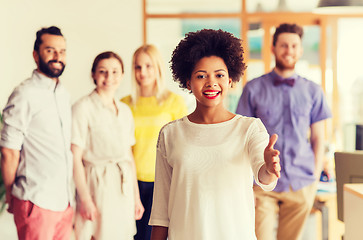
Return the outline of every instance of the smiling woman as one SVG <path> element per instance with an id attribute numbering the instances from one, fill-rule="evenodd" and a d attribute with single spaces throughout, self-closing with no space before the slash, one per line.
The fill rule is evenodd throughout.
<path id="1" fill-rule="evenodd" d="M 224 109 L 223 102 L 227 95 L 228 91 L 231 86 L 232 79 L 230 78 L 228 73 L 228 69 L 222 58 L 215 56 L 211 56 L 202 58 L 195 66 L 192 72 L 191 78 L 187 82 L 187 87 L 194 95 L 197 101 L 197 106 L 201 107 L 205 107 L 220 106 L 222 111 Z"/>
<path id="2" fill-rule="evenodd" d="M 148 224 L 150 215 L 153 198 L 153 190 L 154 186 L 156 145 L 160 129 L 169 122 L 180 118 L 186 114 L 187 110 L 182 97 L 172 92 L 165 87 L 166 79 L 165 77 L 164 62 L 157 47 L 149 44 L 140 46 L 134 53 L 132 61 L 133 66 L 132 71 L 132 94 L 125 97 L 121 100 L 131 108 L 134 117 L 136 142 L 133 148 L 133 153 L 135 161 L 141 201 L 145 209 L 142 219 L 137 221 L 137 233 L 134 239 L 139 240 L 150 239 L 151 228 Z"/>
<path id="3" fill-rule="evenodd" d="M 272 190 L 275 185 L 280 174 L 279 151 L 272 149 L 278 137 L 274 134 L 268 143 L 268 134 L 260 119 L 244 117 L 228 111 L 224 106 L 223 102 L 226 97 L 232 82 L 239 82 L 245 68 L 243 56 L 243 50 L 240 39 L 228 32 L 221 30 L 204 29 L 189 33 L 183 38 L 172 53 L 171 68 L 175 81 L 183 88 L 187 88 L 194 95 L 196 102 L 196 109 L 189 115 L 165 125 L 160 131 L 157 144 L 154 195 L 150 224 L 153 226 L 151 240 L 173 240 L 196 239 L 205 240 L 234 239 L 256 239 L 254 231 L 254 206 L 252 186 L 254 177 L 255 181 L 265 190 Z"/>
<path id="4" fill-rule="evenodd" d="M 72 108 L 72 148 L 74 164 L 74 180 L 77 192 L 77 205 L 75 221 L 75 234 L 78 239 L 131 239 L 135 233 L 135 219 L 140 219 L 144 211 L 139 196 L 139 189 L 136 181 L 135 166 L 130 147 L 135 143 L 133 118 L 130 109 L 124 104 L 115 99 L 115 93 L 119 86 L 124 74 L 123 62 L 119 56 L 113 52 L 103 52 L 96 57 L 91 70 L 93 79 L 96 86 L 94 91 L 77 101 Z"/>

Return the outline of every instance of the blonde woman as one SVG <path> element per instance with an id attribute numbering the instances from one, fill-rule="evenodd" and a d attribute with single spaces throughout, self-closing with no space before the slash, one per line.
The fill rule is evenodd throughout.
<path id="1" fill-rule="evenodd" d="M 101 240 L 117 239 L 124 240 L 131 240 L 136 232 L 135 219 L 140 219 L 143 213 L 143 208 L 140 200 L 134 162 L 131 150 L 131 146 L 135 143 L 133 118 L 130 109 L 124 104 L 114 99 L 116 92 L 124 75 L 124 69 L 122 59 L 116 54 L 112 52 L 103 52 L 95 58 L 92 68 L 92 77 L 96 86 L 95 90 L 75 103 L 72 109 L 73 118 L 72 127 L 72 149 L 74 160 L 74 179 L 77 191 L 77 205 L 75 229 L 77 239 L 86 240 L 92 239 Z"/>
<path id="2" fill-rule="evenodd" d="M 144 214 L 141 220 L 137 221 L 137 233 L 134 239 L 139 240 L 150 239 L 151 233 L 151 228 L 148 224 L 152 204 L 155 173 L 155 167 L 156 145 L 160 129 L 167 123 L 180 118 L 187 114 L 187 109 L 182 97 L 170 91 L 165 88 L 164 69 L 164 63 L 157 48 L 152 45 L 144 45 L 137 49 L 134 54 L 132 62 L 133 66 L 132 73 L 132 94 L 122 99 L 131 108 L 135 122 L 135 131 L 136 143 L 133 147 L 133 152 L 136 165 L 137 176 L 140 193 L 140 197 L 145 210 Z"/>

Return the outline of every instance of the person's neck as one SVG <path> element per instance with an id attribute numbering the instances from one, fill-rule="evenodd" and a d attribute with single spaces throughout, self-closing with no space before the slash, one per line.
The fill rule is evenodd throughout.
<path id="1" fill-rule="evenodd" d="M 232 119 L 235 115 L 223 107 L 202 107 L 197 105 L 196 110 L 189 115 L 188 114 L 188 118 L 191 122 L 201 124 L 212 124 L 224 122 L 229 120 Z"/>
<path id="2" fill-rule="evenodd" d="M 281 77 L 285 79 L 286 78 L 288 78 L 294 75 L 295 73 L 295 69 L 284 69 L 282 70 L 276 67 L 274 69 L 275 73 L 279 75 Z"/>
<path id="3" fill-rule="evenodd" d="M 96 91 L 100 98 L 103 104 L 108 107 L 113 107 L 114 105 L 114 93 L 108 92 L 100 91 L 96 89 Z"/>
<path id="4" fill-rule="evenodd" d="M 41 74 L 47 77 L 48 78 L 53 79 L 51 80 L 55 81 L 56 85 L 57 83 L 58 85 L 59 79 L 58 77 L 53 78 L 47 75 L 38 69 L 36 71 Z"/>
<path id="5" fill-rule="evenodd" d="M 140 96 L 143 97 L 151 97 L 156 95 L 155 92 L 155 87 L 153 86 L 140 86 Z"/>

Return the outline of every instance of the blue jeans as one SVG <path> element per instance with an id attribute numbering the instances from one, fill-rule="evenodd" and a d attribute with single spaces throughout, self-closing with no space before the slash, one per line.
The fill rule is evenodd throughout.
<path id="1" fill-rule="evenodd" d="M 153 194 L 154 182 L 148 182 L 138 181 L 138 183 L 140 194 L 140 198 L 142 203 L 145 210 L 142 218 L 141 219 L 136 221 L 137 233 L 134 237 L 135 240 L 150 240 L 152 227 L 148 225 L 149 220 L 151 212 L 152 202 L 153 198 Z"/>

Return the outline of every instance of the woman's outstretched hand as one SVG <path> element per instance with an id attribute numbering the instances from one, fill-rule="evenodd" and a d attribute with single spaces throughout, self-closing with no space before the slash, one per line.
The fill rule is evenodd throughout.
<path id="1" fill-rule="evenodd" d="M 279 157 L 280 153 L 278 150 L 274 149 L 274 146 L 278 138 L 278 136 L 277 134 L 273 134 L 270 139 L 269 142 L 268 146 L 265 148 L 264 153 L 264 158 L 266 166 L 266 169 L 267 173 L 275 175 L 278 179 L 280 176 L 281 167 L 280 163 L 280 159 Z"/>

